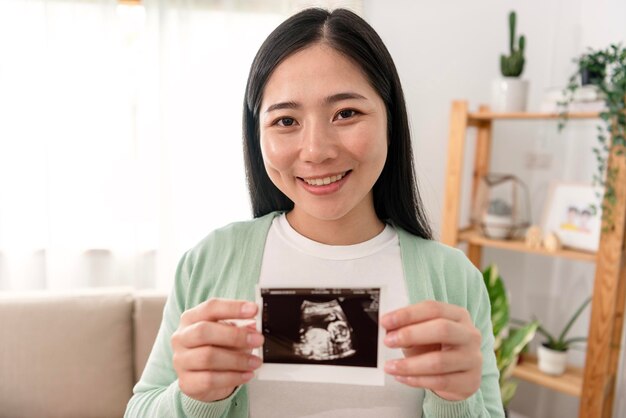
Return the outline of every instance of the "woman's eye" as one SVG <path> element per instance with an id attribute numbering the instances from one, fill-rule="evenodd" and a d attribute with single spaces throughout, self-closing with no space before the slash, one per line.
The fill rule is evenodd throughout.
<path id="1" fill-rule="evenodd" d="M 346 109 L 339 111 L 337 114 L 336 119 L 346 119 L 355 116 L 357 112 L 355 110 L 351 109 Z"/>
<path id="2" fill-rule="evenodd" d="M 293 118 L 289 118 L 287 117 L 285 118 L 281 118 L 276 121 L 276 124 L 280 126 L 289 127 L 294 125 L 295 121 Z"/>

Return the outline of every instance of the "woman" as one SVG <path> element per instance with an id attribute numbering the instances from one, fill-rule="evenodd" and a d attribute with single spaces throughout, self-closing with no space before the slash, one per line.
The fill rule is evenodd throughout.
<path id="1" fill-rule="evenodd" d="M 361 416 L 490 417 L 503 416 L 493 346 L 489 301 L 480 274 L 459 251 L 433 242 L 415 183 L 407 116 L 400 82 L 391 57 L 377 34 L 365 21 L 347 10 L 308 9 L 283 22 L 265 41 L 252 64 L 244 104 L 244 145 L 248 182 L 255 220 L 233 224 L 212 233 L 183 256 L 176 271 L 176 284 L 166 305 L 162 326 L 143 375 L 128 406 L 127 416 L 210 416 L 245 417 L 259 409 L 271 410 L 273 416 Z M 255 284 L 270 285 L 288 279 L 294 284 L 315 282 L 319 287 L 343 287 L 354 281 L 380 283 L 381 277 L 388 289 L 390 310 L 380 320 L 387 332 L 384 340 L 387 378 L 385 387 L 250 381 L 262 361 L 251 351 L 263 345 L 263 336 L 253 327 L 236 326 L 226 320 L 254 319 L 258 308 L 253 302 Z"/>

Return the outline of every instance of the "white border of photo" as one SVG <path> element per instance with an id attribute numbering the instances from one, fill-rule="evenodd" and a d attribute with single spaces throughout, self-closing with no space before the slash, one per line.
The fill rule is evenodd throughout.
<path id="1" fill-rule="evenodd" d="M 346 384 L 376 386 L 384 386 L 385 378 L 383 352 L 384 348 L 383 342 L 385 331 L 380 324 L 381 314 L 387 310 L 386 289 L 384 285 L 363 284 L 365 285 L 337 286 L 343 289 L 380 288 L 380 298 L 378 326 L 377 367 L 368 367 L 325 365 L 265 363 L 256 371 L 256 380 L 281 381 Z M 255 292 L 256 296 L 256 301 L 259 307 L 256 319 L 257 331 L 262 332 L 261 324 L 263 311 L 263 305 L 261 295 L 261 288 L 268 289 L 289 288 L 293 289 L 308 288 L 320 288 L 314 284 L 294 286 L 286 283 L 286 285 L 256 286 Z M 262 358 L 262 350 L 256 350 L 255 354 Z"/>

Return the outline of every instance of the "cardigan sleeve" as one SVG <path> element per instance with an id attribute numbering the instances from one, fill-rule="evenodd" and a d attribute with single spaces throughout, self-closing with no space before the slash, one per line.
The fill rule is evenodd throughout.
<path id="1" fill-rule="evenodd" d="M 231 417 L 247 416 L 247 402 L 245 390 L 240 387 L 224 400 L 208 403 L 198 401 L 187 396 L 180 390 L 175 370 L 172 363 L 173 353 L 170 341 L 172 335 L 178 327 L 181 314 L 185 310 L 187 291 L 192 263 L 189 250 L 182 257 L 177 267 L 176 272 L 175 284 L 166 302 L 161 325 L 152 350 L 141 378 L 134 388 L 132 397 L 129 402 L 124 416 L 128 418 L 148 417 L 155 418 L 198 418 L 205 417 L 209 418 L 226 416 Z"/>
<path id="2" fill-rule="evenodd" d="M 494 350 L 494 339 L 491 321 L 491 310 L 489 298 L 480 271 L 473 266 L 461 251 L 456 250 L 448 254 L 452 260 L 458 263 L 446 263 L 444 282 L 445 291 L 449 303 L 455 303 L 468 309 L 476 327 L 480 330 L 482 337 L 481 349 L 483 360 L 481 385 L 478 391 L 464 401 L 448 401 L 427 390 L 425 394 L 423 409 L 424 418 L 501 418 L 505 416 L 502 404 L 499 383 L 499 375 Z"/>

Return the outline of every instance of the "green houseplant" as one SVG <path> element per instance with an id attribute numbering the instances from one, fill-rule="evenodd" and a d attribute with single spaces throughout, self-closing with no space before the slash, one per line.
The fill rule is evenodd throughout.
<path id="1" fill-rule="evenodd" d="M 503 76 L 508 77 L 518 77 L 522 74 L 525 62 L 524 54 L 525 46 L 525 35 L 520 35 L 518 42 L 518 48 L 515 47 L 516 29 L 516 15 L 515 11 L 511 11 L 509 15 L 509 55 L 501 55 L 500 60 L 500 69 Z"/>
<path id="2" fill-rule="evenodd" d="M 525 59 L 524 55 L 526 43 L 525 35 L 521 35 L 518 40 L 516 37 L 516 15 L 515 11 L 511 11 L 508 18 L 509 28 L 509 55 L 500 55 L 500 70 L 502 78 L 493 81 L 492 86 L 492 110 L 499 112 L 517 112 L 524 111 L 526 107 L 526 103 L 528 87 L 527 81 L 520 79 L 525 63 Z"/>
<path id="3" fill-rule="evenodd" d="M 586 341 L 586 337 L 576 337 L 568 338 L 568 334 L 572 326 L 591 301 L 591 297 L 588 297 L 578 308 L 574 313 L 558 336 L 547 331 L 543 326 L 539 326 L 537 331 L 545 337 L 546 341 L 542 343 L 538 350 L 539 369 L 547 374 L 559 375 L 563 373 L 566 366 L 567 352 L 573 343 Z"/>
<path id="4" fill-rule="evenodd" d="M 539 326 L 538 320 L 522 325 L 517 329 L 510 328 L 509 301 L 503 281 L 496 266 L 492 264 L 483 271 L 483 278 L 489 295 L 491 306 L 491 316 L 495 341 L 494 346 L 497 364 L 500 374 L 499 381 L 503 405 L 506 408 L 516 392 L 517 382 L 512 379 L 512 372 L 518 361 L 520 353 L 533 338 Z"/>
<path id="5" fill-rule="evenodd" d="M 600 52 L 591 51 L 590 53 L 582 55 L 579 59 L 579 68 L 580 82 L 581 86 L 592 85 L 599 85 L 606 76 L 606 62 L 604 54 Z"/>
<path id="6" fill-rule="evenodd" d="M 597 146 L 593 148 L 597 164 L 597 169 L 592 182 L 604 188 L 604 198 L 602 204 L 603 231 L 614 230 L 613 209 L 617 199 L 616 195 L 615 184 L 618 172 L 614 169 L 608 171 L 608 157 L 612 150 L 615 158 L 624 158 L 624 148 L 626 144 L 626 49 L 620 44 L 612 44 L 607 49 L 596 50 L 590 49 L 584 54 L 573 61 L 577 64 L 576 70 L 570 77 L 564 92 L 565 100 L 561 102 L 561 120 L 559 124 L 559 131 L 566 125 L 569 106 L 574 101 L 574 93 L 583 85 L 591 85 L 596 87 L 605 105 L 605 110 L 599 113 L 603 122 L 597 127 Z"/>

